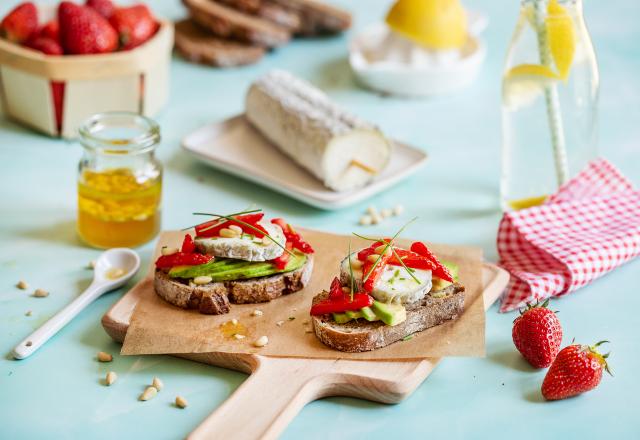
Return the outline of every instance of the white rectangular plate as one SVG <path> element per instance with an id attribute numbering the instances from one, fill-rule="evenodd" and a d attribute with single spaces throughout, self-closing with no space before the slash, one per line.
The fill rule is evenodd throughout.
<path id="1" fill-rule="evenodd" d="M 402 143 L 394 141 L 393 150 L 390 162 L 380 175 L 365 187 L 345 192 L 336 192 L 324 187 L 322 183 L 284 154 L 261 135 L 246 119 L 243 114 L 202 127 L 184 138 L 181 145 L 184 149 L 215 168 L 254 182 L 316 207 L 329 210 L 345 207 L 361 201 L 378 193 L 416 172 L 425 162 L 427 158 L 426 153 Z"/>

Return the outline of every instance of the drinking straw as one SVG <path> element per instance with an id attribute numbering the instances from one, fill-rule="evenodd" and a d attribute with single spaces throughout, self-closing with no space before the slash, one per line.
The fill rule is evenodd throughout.
<path id="1" fill-rule="evenodd" d="M 565 141 L 562 117 L 557 88 L 555 83 L 545 85 L 544 91 L 547 114 L 550 131 L 558 184 L 559 186 L 565 183 L 568 179 L 568 167 Z M 542 65 L 550 67 L 552 62 L 545 19 L 547 12 L 547 6 L 548 0 L 535 0 L 535 20 L 540 60 Z"/>

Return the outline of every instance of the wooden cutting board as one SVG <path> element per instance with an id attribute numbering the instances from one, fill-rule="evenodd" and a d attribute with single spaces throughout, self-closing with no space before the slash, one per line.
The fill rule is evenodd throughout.
<path id="1" fill-rule="evenodd" d="M 337 359 L 333 360 L 271 357 L 250 354 L 201 353 L 176 356 L 195 361 L 248 373 L 249 377 L 234 393 L 189 435 L 188 439 L 226 438 L 243 439 L 275 439 L 306 404 L 320 398 L 332 396 L 350 396 L 385 403 L 398 403 L 407 397 L 424 381 L 439 362 L 439 357 L 415 361 L 364 361 Z M 102 318 L 102 324 L 108 334 L 115 340 L 120 342 L 124 340 L 133 312 L 138 302 L 140 290 L 133 289 L 117 302 Z M 509 279 L 508 273 L 494 265 L 484 263 L 483 268 L 483 294 L 485 311 L 499 298 Z M 252 417 L 241 417 L 249 412 Z"/>

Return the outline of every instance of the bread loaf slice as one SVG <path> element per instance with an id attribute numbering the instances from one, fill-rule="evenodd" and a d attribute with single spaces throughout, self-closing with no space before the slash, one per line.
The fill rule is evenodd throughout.
<path id="1" fill-rule="evenodd" d="M 379 321 L 369 322 L 362 319 L 341 324 L 336 323 L 330 315 L 312 316 L 312 322 L 315 334 L 321 342 L 334 349 L 346 352 L 364 352 L 384 347 L 415 333 L 457 318 L 463 312 L 465 295 L 463 286 L 455 283 L 440 291 L 428 294 L 421 300 L 407 306 L 407 320 L 395 326 L 389 326 Z M 314 304 L 328 297 L 328 292 L 323 292 L 312 299 Z"/>
<path id="2" fill-rule="evenodd" d="M 300 268 L 294 271 L 270 276 L 244 280 L 211 283 L 204 285 L 189 285 L 182 280 L 171 278 L 164 272 L 159 270 L 155 271 L 154 284 L 156 294 L 171 304 L 186 309 L 195 309 L 204 314 L 224 314 L 230 311 L 230 303 L 241 304 L 268 302 L 281 296 L 302 290 L 309 283 L 313 268 L 313 257 L 308 254 L 306 263 Z"/>
<path id="3" fill-rule="evenodd" d="M 190 61 L 220 67 L 228 67 L 252 64 L 258 62 L 265 53 L 265 49 L 261 47 L 223 39 L 206 32 L 191 19 L 186 19 L 175 23 L 175 47 L 177 51 L 181 56 Z"/>
<path id="4" fill-rule="evenodd" d="M 284 71 L 275 70 L 270 72 L 252 84 L 246 96 L 246 117 L 263 135 L 283 152 L 314 175 L 327 187 L 335 191 L 347 191 L 366 185 L 387 166 L 391 153 L 391 144 L 376 127 L 360 119 L 336 105 L 321 91 L 310 84 Z"/>

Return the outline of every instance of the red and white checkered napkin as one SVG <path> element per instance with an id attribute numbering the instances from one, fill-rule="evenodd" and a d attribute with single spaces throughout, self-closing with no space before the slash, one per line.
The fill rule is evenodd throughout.
<path id="1" fill-rule="evenodd" d="M 500 311 L 505 312 L 523 307 L 526 303 L 553 296 L 562 296 L 587 284 L 640 254 L 640 192 L 608 161 L 600 159 L 590 163 L 586 169 L 562 187 L 542 205 L 519 211 L 505 213 L 499 228 L 497 242 L 500 264 L 512 274 L 511 281 L 503 298 Z"/>

